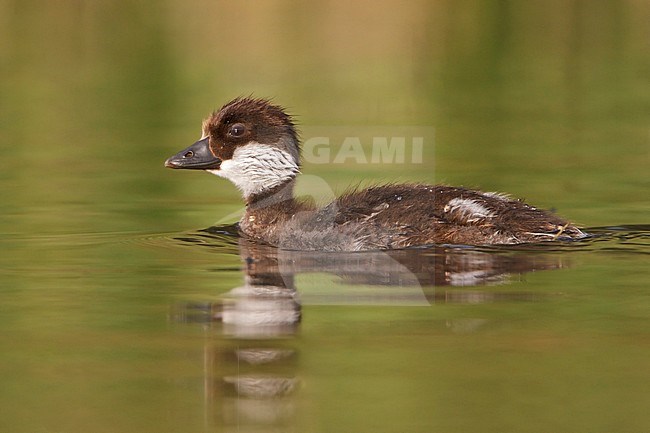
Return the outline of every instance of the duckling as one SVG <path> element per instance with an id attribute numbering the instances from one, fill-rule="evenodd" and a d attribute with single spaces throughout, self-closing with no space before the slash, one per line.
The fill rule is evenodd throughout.
<path id="1" fill-rule="evenodd" d="M 295 180 L 300 173 L 300 143 L 294 122 L 283 108 L 265 99 L 249 98 L 235 98 L 203 121 L 201 139 L 164 162 L 168 168 L 203 170 L 229 180 L 240 190 L 247 207 L 239 223 L 239 231 L 247 238 L 286 249 L 337 251 L 386 250 L 434 244 L 492 245 L 578 239 L 587 236 L 578 227 L 547 211 L 541 210 L 501 193 L 485 192 L 459 187 L 415 183 L 382 185 L 350 190 L 322 208 L 294 197 Z"/>

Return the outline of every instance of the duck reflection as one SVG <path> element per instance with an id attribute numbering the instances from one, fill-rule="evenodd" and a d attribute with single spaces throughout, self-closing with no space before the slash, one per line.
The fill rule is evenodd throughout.
<path id="1" fill-rule="evenodd" d="M 287 332 L 300 321 L 300 305 L 317 304 L 362 304 L 423 305 L 435 303 L 467 303 L 538 299 L 540 295 L 532 292 L 515 291 L 507 284 L 522 279 L 527 272 L 567 268 L 569 264 L 565 249 L 551 249 L 546 245 L 537 245 L 478 248 L 474 247 L 444 246 L 398 250 L 359 252 L 321 252 L 284 250 L 251 242 L 245 239 L 236 239 L 222 228 L 210 228 L 177 240 L 221 252 L 236 252 L 242 259 L 245 282 L 243 286 L 232 289 L 216 306 L 211 319 L 223 323 L 224 333 L 240 337 Z M 488 289 L 484 286 L 502 285 L 503 290 Z"/>
<path id="2" fill-rule="evenodd" d="M 284 430 L 293 423 L 297 408 L 296 395 L 302 385 L 297 373 L 299 355 L 295 343 L 302 315 L 301 305 L 429 305 L 435 303 L 478 303 L 508 301 L 534 301 L 540 298 L 540 293 L 513 290 L 505 283 L 519 279 L 527 272 L 567 268 L 566 255 L 553 254 L 548 248 L 537 250 L 533 247 L 480 250 L 475 248 L 437 247 L 403 250 L 345 253 L 325 253 L 283 250 L 232 237 L 216 227 L 176 239 L 184 244 L 213 249 L 217 252 L 237 252 L 241 258 L 245 284 L 228 291 L 215 302 L 189 303 L 178 306 L 176 319 L 181 322 L 200 322 L 212 330 L 217 330 L 219 338 L 205 343 L 205 397 L 210 419 L 221 425 Z M 486 322 L 482 319 L 460 319 L 447 324 L 451 332 L 472 332 Z M 484 287 L 499 285 L 503 290 Z"/>

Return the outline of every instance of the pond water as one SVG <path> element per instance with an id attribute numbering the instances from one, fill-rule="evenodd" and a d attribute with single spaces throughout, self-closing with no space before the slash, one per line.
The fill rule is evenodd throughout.
<path id="1" fill-rule="evenodd" d="M 2 324 L 3 423 L 15 431 L 255 431 L 409 430 L 502 431 L 505 426 L 532 432 L 545 429 L 642 431 L 647 424 L 648 336 L 650 332 L 647 265 L 650 252 L 650 226 L 594 228 L 595 237 L 581 242 L 553 245 L 483 248 L 439 247 L 380 253 L 323 254 L 280 251 L 239 240 L 228 226 L 159 236 L 118 233 L 4 238 L 2 246 L 4 252 Z"/>
<path id="2" fill-rule="evenodd" d="M 538 3 L 490 2 L 368 2 L 297 5 L 293 2 L 161 2 L 157 9 L 134 1 L 53 4 L 0 0 L 1 117 L 0 200 L 0 430 L 10 432 L 358 432 L 650 431 L 650 379 L 650 103 L 649 6 L 642 2 L 556 2 L 552 8 Z M 164 158 L 194 142 L 204 115 L 233 97 L 249 93 L 271 97 L 297 114 L 307 153 L 299 191 L 323 201 L 353 185 L 398 181 L 441 182 L 510 193 L 580 223 L 593 236 L 580 241 L 504 247 L 436 246 L 400 251 L 335 254 L 282 251 L 240 239 L 233 225 L 243 205 L 234 186 L 204 173 L 173 172 L 162 167 Z M 408 148 L 404 160 L 373 159 L 373 140 L 406 137 Z"/>

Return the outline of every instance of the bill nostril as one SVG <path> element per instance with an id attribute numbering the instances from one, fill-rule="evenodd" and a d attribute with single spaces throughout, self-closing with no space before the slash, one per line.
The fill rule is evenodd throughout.
<path id="1" fill-rule="evenodd" d="M 182 156 L 185 158 L 190 158 L 194 156 L 194 155 L 193 151 L 189 151 L 187 152 Z"/>

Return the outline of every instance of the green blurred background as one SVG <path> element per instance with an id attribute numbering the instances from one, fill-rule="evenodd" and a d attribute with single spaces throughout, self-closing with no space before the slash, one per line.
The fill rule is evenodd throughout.
<path id="1" fill-rule="evenodd" d="M 238 192 L 230 184 L 210 177 L 162 170 L 163 159 L 197 139 L 202 117 L 237 95 L 270 96 L 296 114 L 300 125 L 424 125 L 436 128 L 436 146 L 427 145 L 424 164 L 410 166 L 305 166 L 303 172 L 322 176 L 339 193 L 348 183 L 368 179 L 424 180 L 506 191 L 554 209 L 585 225 L 637 223 L 647 215 L 650 99 L 650 4 L 642 1 L 414 1 L 410 2 L 172 1 L 77 1 L 55 2 L 1 0 L 0 5 L 0 59 L 2 63 L 0 112 L 2 232 L 58 232 L 166 231 L 208 224 L 239 206 Z"/>

